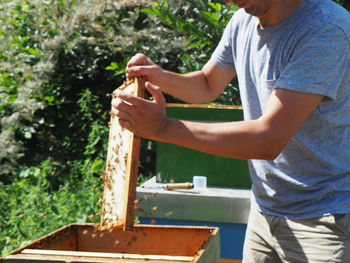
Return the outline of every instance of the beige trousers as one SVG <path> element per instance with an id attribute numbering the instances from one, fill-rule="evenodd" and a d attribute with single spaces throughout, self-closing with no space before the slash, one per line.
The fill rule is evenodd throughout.
<path id="1" fill-rule="evenodd" d="M 335 262 L 350 263 L 350 214 L 332 215 L 314 219 L 296 220 L 292 220 L 263 214 L 252 208 L 249 217 L 244 247 L 243 254 L 243 263 L 308 263 L 331 263 Z"/>

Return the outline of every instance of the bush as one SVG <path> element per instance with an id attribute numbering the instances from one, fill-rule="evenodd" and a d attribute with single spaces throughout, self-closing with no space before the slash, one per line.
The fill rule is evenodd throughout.
<path id="1" fill-rule="evenodd" d="M 221 38 L 224 27 L 229 21 L 237 7 L 233 5 L 224 5 L 219 2 L 201 1 L 200 0 L 180 1 L 174 3 L 162 0 L 162 1 L 154 3 L 152 7 L 140 10 L 145 13 L 154 15 L 166 26 L 172 29 L 176 34 L 185 38 L 186 43 L 182 50 L 178 52 L 173 52 L 166 56 L 170 58 L 165 61 L 172 61 L 164 66 L 168 69 L 183 73 L 193 71 L 200 70 L 210 57 Z M 237 82 L 233 80 L 218 98 L 214 102 L 215 104 L 240 105 L 240 100 Z"/>
<path id="2" fill-rule="evenodd" d="M 99 193 L 102 189 L 100 180 L 93 175 L 94 172 L 92 167 L 97 164 L 86 163 L 82 165 L 78 161 L 71 164 L 72 168 L 71 174 L 67 174 L 64 182 L 57 191 L 50 191 L 50 177 L 54 176 L 52 173 L 52 164 L 50 160 L 46 160 L 39 167 L 31 167 L 22 170 L 18 178 L 11 183 L 0 188 L 0 207 L 1 211 L 6 211 L 6 214 L 0 212 L 0 227 L 1 231 L 0 240 L 0 245 L 3 255 L 17 247 L 22 246 L 30 241 L 38 238 L 60 227 L 73 222 L 99 222 L 98 214 L 101 208 L 98 203 Z M 84 180 L 78 181 L 74 180 L 74 173 L 84 172 Z M 73 171 L 76 169 L 84 169 L 81 171 Z"/>
<path id="3" fill-rule="evenodd" d="M 165 68 L 182 72 L 200 67 L 201 60 L 198 64 L 191 64 L 191 58 L 185 56 L 189 52 L 205 53 L 210 46 L 207 42 L 200 44 L 199 39 L 189 35 L 192 31 L 186 31 L 187 26 L 179 30 L 165 23 L 160 16 L 151 15 L 146 10 L 154 7 L 150 1 L 96 1 L 50 0 L 45 2 L 22 0 L 4 0 L 0 5 L 0 57 L 0 120 L 0 250 L 2 254 L 70 222 L 92 222 L 100 208 L 97 202 L 101 187 L 100 170 L 105 167 L 110 101 L 106 94 L 110 93 L 124 81 L 125 64 L 131 56 L 138 52 L 146 53 L 156 62 Z M 212 11 L 215 6 L 202 1 L 177 1 L 169 2 L 169 8 L 173 8 L 173 13 L 188 25 L 203 12 Z M 142 144 L 139 182 L 150 177 L 154 170 L 154 142 L 144 140 Z M 165 1 L 158 6 L 163 8 L 160 12 L 166 12 Z M 195 3 L 200 3 L 199 9 L 191 10 Z"/>
<path id="4" fill-rule="evenodd" d="M 146 5 L 137 6 L 129 1 L 120 1 L 116 4 L 110 1 L 86 1 L 82 2 L 70 1 L 36 1 L 17 0 L 1 2 L 0 7 L 1 28 L 0 33 L 1 68 L 0 73 L 0 116 L 1 120 L 0 133 L 0 202 L 0 251 L 4 253 L 22 244 L 69 222 L 90 222 L 89 216 L 96 214 L 100 207 L 96 204 L 101 188 L 100 170 L 104 168 L 106 154 L 110 100 L 106 95 L 111 92 L 123 82 L 123 78 L 106 69 L 113 61 L 125 62 L 127 57 L 141 49 L 143 43 L 153 45 L 156 40 L 151 38 L 152 34 L 142 31 L 138 18 L 146 16 L 137 11 Z M 139 169 L 146 174 L 139 179 L 149 176 L 150 170 L 147 162 Z"/>

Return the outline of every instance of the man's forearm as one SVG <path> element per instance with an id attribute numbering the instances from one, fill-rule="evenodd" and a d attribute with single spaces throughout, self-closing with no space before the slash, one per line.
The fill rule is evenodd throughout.
<path id="1" fill-rule="evenodd" d="M 211 154 L 232 158 L 241 159 L 267 159 L 267 160 L 275 158 L 276 152 L 274 148 L 274 144 L 270 142 L 264 137 L 265 135 L 264 125 L 261 120 L 243 121 L 234 122 L 214 123 L 198 122 L 169 119 L 166 127 L 156 140 L 174 144 Z"/>
<path id="2" fill-rule="evenodd" d="M 162 77 L 159 81 L 159 85 L 163 92 L 164 92 L 182 100 L 189 103 L 203 103 L 208 102 L 214 100 L 217 96 L 213 90 L 209 88 L 208 82 L 205 75 L 201 70 L 185 74 L 181 74 L 168 71 L 164 70 L 162 76 Z"/>
<path id="3" fill-rule="evenodd" d="M 217 67 L 210 59 L 201 70 L 185 74 L 180 74 L 163 70 L 162 76 L 159 81 L 161 85 L 160 86 L 163 91 L 189 103 L 203 103 L 215 100 L 225 88 L 231 80 L 235 77 L 236 73 L 234 69 L 225 69 Z"/>

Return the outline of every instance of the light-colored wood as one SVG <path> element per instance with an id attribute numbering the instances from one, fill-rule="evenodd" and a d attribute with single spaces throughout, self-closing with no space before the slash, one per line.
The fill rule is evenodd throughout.
<path id="1" fill-rule="evenodd" d="M 187 182 L 183 183 L 169 183 L 165 185 L 165 189 L 169 190 L 176 189 L 189 189 L 193 188 L 193 183 Z"/>
<path id="2" fill-rule="evenodd" d="M 236 105 L 222 105 L 204 104 L 196 104 L 178 103 L 167 103 L 166 106 L 169 107 L 175 107 L 192 108 L 206 108 L 223 109 L 242 109 L 242 106 Z"/>
<path id="3" fill-rule="evenodd" d="M 128 158 L 127 163 L 126 188 L 126 194 L 124 197 L 124 202 L 125 202 L 123 215 L 125 215 L 124 219 L 123 226 L 124 231 L 132 231 L 134 224 L 135 205 L 137 182 L 138 170 L 140 150 L 141 138 L 131 133 L 131 140 Z M 135 96 L 143 98 L 144 97 L 145 83 L 145 78 L 136 78 L 137 87 L 135 92 L 136 92 Z"/>
<path id="4" fill-rule="evenodd" d="M 161 255 L 184 256 L 192 256 L 197 253 L 204 243 L 208 241 L 211 236 L 216 234 L 215 229 L 202 228 L 148 225 L 134 225 L 134 231 L 122 231 L 121 229 L 117 229 L 101 231 L 97 231 L 92 227 L 82 227 L 77 229 L 77 242 L 78 246 L 77 250 L 81 251 L 102 252 L 110 253 L 117 252 L 121 252 L 130 254 Z"/>
<path id="5" fill-rule="evenodd" d="M 102 203 L 101 228 L 108 229 L 117 228 L 121 228 L 132 232 L 134 220 L 134 202 L 136 195 L 139 156 L 141 139 L 126 129 L 120 126 L 118 117 L 111 115 L 106 168 L 104 175 L 104 191 Z M 144 86 L 145 82 L 143 78 L 136 78 L 126 82 L 118 89 L 135 96 L 140 97 L 144 97 Z M 116 89 L 113 93 L 113 98 L 116 98 Z"/>
<path id="6" fill-rule="evenodd" d="M 134 231 L 125 231 L 116 228 L 101 230 L 99 224 L 71 224 L 57 230 L 10 253 L 0 260 L 2 262 L 90 262 L 120 262 L 124 263 L 151 262 L 157 263 L 182 262 L 187 259 L 191 262 L 205 263 L 207 262 L 216 263 L 220 262 L 220 239 L 218 227 L 147 225 L 134 224 Z M 43 251 L 45 250 L 50 251 L 48 255 L 42 254 L 35 254 L 21 253 L 27 249 Z M 110 253 L 117 255 L 132 255 L 127 258 L 120 258 L 102 257 Z M 145 259 L 137 259 L 143 257 L 150 257 Z M 80 252 L 74 256 L 75 252 Z M 154 255 L 155 259 L 151 259 Z"/>
<path id="7" fill-rule="evenodd" d="M 55 250 L 33 249 L 25 249 L 20 253 L 27 254 L 52 255 L 63 256 L 67 256 L 88 257 L 105 258 L 126 259 L 149 260 L 166 260 L 170 261 L 191 262 L 193 259 L 193 257 L 180 256 L 158 255 L 145 255 L 135 254 L 113 253 L 91 252 L 79 251 L 75 251 Z"/>

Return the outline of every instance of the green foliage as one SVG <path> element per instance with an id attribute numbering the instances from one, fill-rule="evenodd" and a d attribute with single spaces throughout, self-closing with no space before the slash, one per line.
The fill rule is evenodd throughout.
<path id="1" fill-rule="evenodd" d="M 91 222 L 94 216 L 100 209 L 97 203 L 101 189 L 100 171 L 105 165 L 107 147 L 110 98 L 105 95 L 110 93 L 124 81 L 123 76 L 115 76 L 113 72 L 105 68 L 114 61 L 124 61 L 133 54 L 153 45 L 157 40 L 152 38 L 153 34 L 142 31 L 144 15 L 137 10 L 146 6 L 128 1 L 87 1 L 52 0 L 44 1 L 9 0 L 0 2 L 0 57 L 0 166 L 0 255 L 18 246 L 71 222 Z M 149 161 L 150 152 L 146 149 L 140 167 L 140 181 L 150 176 L 152 166 Z M 147 148 L 147 141 L 143 147 Z"/>
<path id="2" fill-rule="evenodd" d="M 72 168 L 71 174 L 65 175 L 65 182 L 61 185 L 57 191 L 50 191 L 51 177 L 59 176 L 52 171 L 52 164 L 50 160 L 46 160 L 36 167 L 29 167 L 21 171 L 18 178 L 8 185 L 0 187 L 0 209 L 7 213 L 0 213 L 0 227 L 1 231 L 0 240 L 0 245 L 2 255 L 12 250 L 44 235 L 60 227 L 73 222 L 99 222 L 98 214 L 101 208 L 98 203 L 98 194 L 101 190 L 101 184 L 99 179 L 95 177 L 93 169 L 98 169 L 102 166 L 98 164 L 84 163 L 82 164 L 76 161 L 71 164 Z M 79 172 L 84 174 L 83 180 L 78 181 L 74 179 L 75 172 Z M 75 169 L 81 170 L 82 171 L 75 171 Z"/>
<path id="3" fill-rule="evenodd" d="M 218 2 L 203 1 L 195 0 L 170 2 L 164 0 L 159 2 L 155 2 L 152 7 L 141 9 L 142 12 L 156 16 L 165 26 L 171 28 L 176 34 L 185 38 L 185 44 L 180 51 L 175 53 L 177 57 L 168 59 L 174 64 L 170 65 L 165 64 L 165 67 L 183 73 L 198 70 L 200 70 L 209 59 L 217 44 L 220 40 L 223 30 L 237 7 L 233 5 L 225 5 Z M 214 103 L 219 104 L 240 104 L 239 94 L 237 82 L 234 79 Z"/>

